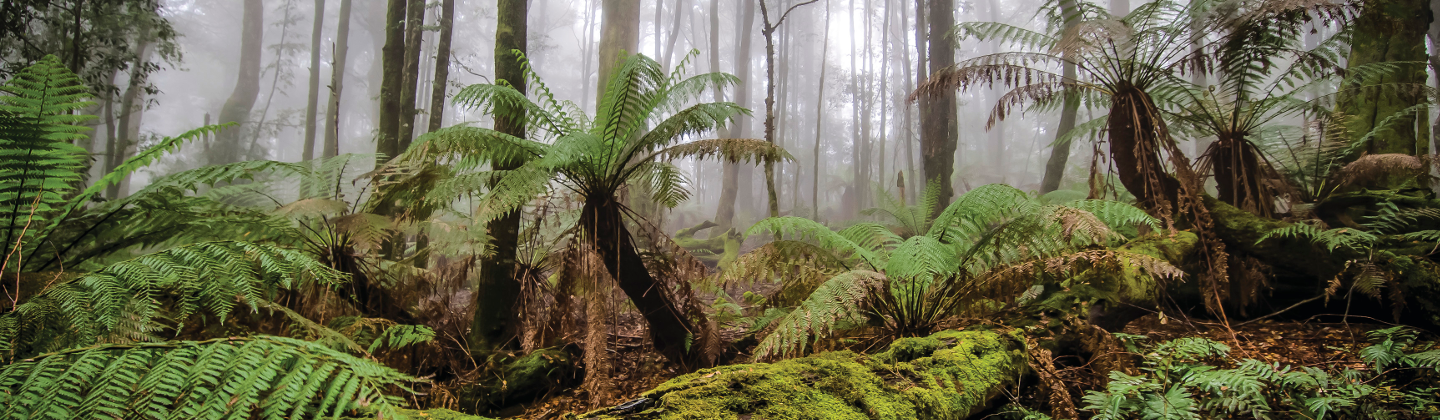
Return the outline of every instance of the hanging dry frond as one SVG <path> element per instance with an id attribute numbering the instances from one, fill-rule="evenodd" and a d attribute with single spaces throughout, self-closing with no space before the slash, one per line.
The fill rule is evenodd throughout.
<path id="1" fill-rule="evenodd" d="M 1427 162 L 1428 156 L 1419 157 L 1406 154 L 1393 153 L 1395 154 L 1383 154 L 1365 155 L 1345 166 L 1336 175 L 1337 183 L 1341 185 L 1353 185 L 1371 181 L 1386 177 L 1415 177 L 1425 175 L 1429 172 Z"/>
<path id="2" fill-rule="evenodd" d="M 920 84 L 917 89 L 908 96 L 908 101 L 916 101 L 923 95 L 931 95 L 958 89 L 963 90 L 975 86 L 993 87 L 998 83 L 1003 86 L 1012 87 L 1040 83 L 1061 83 L 1066 81 L 1062 75 L 1051 71 L 1040 70 L 1038 64 L 1052 65 L 1057 68 L 1066 61 L 1058 56 L 1041 53 L 999 53 L 973 58 L 936 71 Z"/>
<path id="3" fill-rule="evenodd" d="M 760 163 L 765 162 L 794 161 L 794 157 L 782 148 L 760 139 L 735 139 L 712 139 L 695 141 L 674 146 L 658 151 L 654 155 L 666 159 L 687 158 L 704 159 L 711 157 L 718 157 L 728 162 Z"/>

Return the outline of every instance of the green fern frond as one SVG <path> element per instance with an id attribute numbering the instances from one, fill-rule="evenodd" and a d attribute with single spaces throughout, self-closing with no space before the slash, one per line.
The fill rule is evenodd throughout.
<path id="1" fill-rule="evenodd" d="M 1109 200 L 1079 200 L 1063 204 L 1065 206 L 1086 211 L 1104 222 L 1113 229 L 1119 229 L 1125 227 L 1147 227 L 1153 230 L 1160 229 L 1160 221 L 1132 204 Z"/>
<path id="2" fill-rule="evenodd" d="M 267 419 L 335 417 L 358 408 L 370 408 L 390 418 L 405 399 L 385 393 L 395 388 L 410 393 L 410 386 L 423 382 L 379 364 L 309 342 L 281 337 L 260 336 L 249 338 L 225 338 L 203 341 L 100 345 L 47 354 L 10 364 L 0 369 L 0 405 L 6 418 L 70 419 L 75 418 L 263 418 Z"/>
<path id="3" fill-rule="evenodd" d="M 87 151 L 72 144 L 87 137 L 82 133 L 88 130 L 82 123 L 95 117 L 77 111 L 92 105 L 83 82 L 51 54 L 17 74 L 0 87 L 0 230 L 0 237 L 7 255 L 17 243 L 29 243 L 57 217 L 82 180 Z"/>
<path id="4" fill-rule="evenodd" d="M 859 322 L 866 311 L 865 302 L 879 292 L 884 275 L 870 271 L 858 270 L 840 274 L 820 285 L 809 297 L 777 323 L 775 329 L 758 344 L 752 359 L 761 360 L 771 357 L 802 353 L 814 341 L 824 337 L 842 321 Z"/>
<path id="5" fill-rule="evenodd" d="M 794 239 L 814 239 L 822 248 L 851 257 L 857 258 L 873 269 L 878 270 L 883 266 L 882 261 L 870 250 L 850 240 L 820 223 L 804 218 L 789 216 L 768 218 L 758 222 L 746 231 L 746 238 L 759 234 L 768 233 L 777 237 L 790 237 Z"/>
<path id="6" fill-rule="evenodd" d="M 180 330 L 197 313 L 215 317 L 221 322 L 242 306 L 254 312 L 279 289 L 293 290 L 311 284 L 332 286 L 345 281 L 346 276 L 297 251 L 273 246 L 242 242 L 207 242 L 177 247 L 114 264 L 72 280 L 58 283 L 26 298 L 11 312 L 0 315 L 0 357 L 10 359 L 102 342 L 154 341 L 157 334 L 167 330 Z"/>

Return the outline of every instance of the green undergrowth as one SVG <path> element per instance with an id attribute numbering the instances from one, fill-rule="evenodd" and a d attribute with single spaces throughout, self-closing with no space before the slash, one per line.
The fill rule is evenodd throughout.
<path id="1" fill-rule="evenodd" d="M 836 351 L 771 363 L 737 364 L 702 370 L 673 379 L 642 395 L 632 410 L 606 409 L 586 414 L 581 418 L 676 419 L 728 419 L 751 418 L 780 419 L 963 419 L 988 407 L 1003 388 L 1015 384 L 1027 366 L 1017 338 L 987 331 L 946 331 L 922 338 L 906 338 L 895 341 L 885 352 L 869 356 L 847 351 Z"/>

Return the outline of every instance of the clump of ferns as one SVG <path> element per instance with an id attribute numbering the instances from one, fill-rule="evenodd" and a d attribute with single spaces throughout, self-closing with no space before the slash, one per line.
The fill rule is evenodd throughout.
<path id="1" fill-rule="evenodd" d="M 1329 228 L 1317 219 L 1310 219 L 1268 232 L 1257 240 L 1257 244 L 1269 240 L 1298 239 L 1320 247 L 1335 255 L 1347 258 L 1337 275 L 1329 280 L 1323 294 L 1326 301 L 1339 295 L 1346 300 L 1348 314 L 1352 297 L 1358 293 L 1377 300 L 1386 299 L 1391 303 L 1394 318 L 1398 322 L 1408 303 L 1407 297 L 1416 294 L 1415 288 L 1428 288 L 1427 293 L 1434 291 L 1436 277 L 1441 273 L 1434 259 L 1441 242 L 1441 231 L 1436 228 L 1441 219 L 1441 211 L 1435 208 L 1402 208 L 1389 204 L 1359 227 Z M 1434 303 L 1420 298 L 1419 303 L 1430 306 L 1428 310 L 1435 311 Z"/>
<path id="2" fill-rule="evenodd" d="M 943 210 L 925 234 L 902 239 L 885 226 L 861 222 L 837 232 L 811 220 L 794 217 L 764 219 L 748 230 L 747 235 L 765 234 L 781 238 L 743 256 L 719 278 L 719 282 L 780 282 L 782 287 L 770 298 L 771 305 L 796 307 L 776 322 L 754 352 L 756 359 L 801 354 L 812 343 L 839 330 L 873 327 L 884 337 L 924 336 L 963 316 L 983 316 L 1012 302 L 1021 292 L 1033 286 L 1039 274 L 1064 275 L 1095 267 L 1133 270 L 1141 276 L 1158 280 L 1180 278 L 1180 271 L 1157 258 L 1106 248 L 1126 239 L 1111 227 L 1137 223 L 1156 227 L 1157 220 L 1124 203 L 1088 200 L 1064 205 L 1042 205 L 1024 193 L 1008 186 L 993 183 L 965 193 Z"/>

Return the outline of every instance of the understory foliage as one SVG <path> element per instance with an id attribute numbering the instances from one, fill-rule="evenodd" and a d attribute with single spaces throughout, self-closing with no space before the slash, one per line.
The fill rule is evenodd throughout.
<path id="1" fill-rule="evenodd" d="M 312 342 L 282 337 L 260 336 L 245 338 L 221 338 L 204 341 L 171 341 L 155 343 L 110 344 L 78 348 L 32 357 L 0 368 L 0 387 L 9 391 L 0 394 L 0 414 L 8 418 L 143 418 L 166 419 L 251 418 L 319 418 L 373 406 L 384 418 L 394 418 L 394 408 L 405 403 L 401 398 L 388 394 L 393 386 L 405 389 L 418 381 L 375 362 L 334 350 Z"/>
<path id="2" fill-rule="evenodd" d="M 1146 355 L 1138 376 L 1118 371 L 1110 372 L 1110 380 L 1103 390 L 1086 392 L 1083 409 L 1099 420 L 1156 419 L 1304 418 L 1309 419 L 1411 419 L 1434 418 L 1438 415 L 1437 394 L 1438 351 L 1434 342 L 1417 342 L 1417 332 L 1406 327 L 1394 327 L 1369 332 L 1370 344 L 1358 353 L 1367 366 L 1360 370 L 1285 365 L 1231 356 L 1231 350 L 1227 345 L 1202 338 L 1187 337 L 1147 346 L 1141 353 Z M 1048 418 L 1030 411 L 1025 417 L 1029 419 Z M 1125 336 L 1132 345 L 1145 336 Z"/>
<path id="3" fill-rule="evenodd" d="M 363 408 L 389 414 L 403 401 L 389 393 L 408 393 L 411 385 L 423 382 L 368 359 L 378 348 L 408 346 L 432 339 L 435 333 L 421 326 L 368 322 L 350 329 L 349 335 L 310 320 L 286 305 L 298 305 L 299 296 L 330 293 L 351 281 L 351 274 L 294 247 L 300 232 L 292 221 L 234 200 L 236 192 L 250 190 L 262 174 L 305 175 L 308 165 L 260 161 L 206 167 L 162 177 L 124 199 L 102 202 L 92 200 L 104 189 L 190 141 L 227 126 L 202 127 L 143 150 L 82 191 L 88 156 L 70 142 L 85 136 L 74 111 L 89 105 L 88 95 L 75 76 L 49 56 L 0 87 L 0 187 L 5 258 L 0 268 L 5 299 L 0 304 L 0 402 L 5 418 L 280 418 L 333 416 Z M 314 342 L 263 334 L 286 329 L 266 327 L 262 313 L 274 315 Z M 239 328 L 249 337 L 232 336 Z"/>
<path id="4" fill-rule="evenodd" d="M 764 337 L 754 353 L 757 358 L 803 353 L 811 343 L 837 330 L 869 326 L 878 328 L 890 337 L 926 336 L 956 316 L 987 314 L 1012 301 L 1036 282 L 1038 276 L 1075 274 L 1097 265 L 1132 270 L 1153 281 L 1180 280 L 1180 270 L 1154 257 L 1107 248 L 1126 239 L 1112 228 L 1137 224 L 1156 228 L 1157 221 L 1137 208 L 1117 202 L 1083 201 L 1061 205 L 1043 205 L 1013 187 L 992 183 L 961 195 L 936 217 L 925 234 L 903 239 L 882 224 L 858 223 L 837 232 L 809 219 L 786 217 L 766 219 L 751 227 L 747 235 L 767 234 L 781 238 L 743 256 L 719 277 L 722 283 L 782 282 L 782 286 L 768 304 L 795 308 L 775 322 L 773 331 Z"/>

